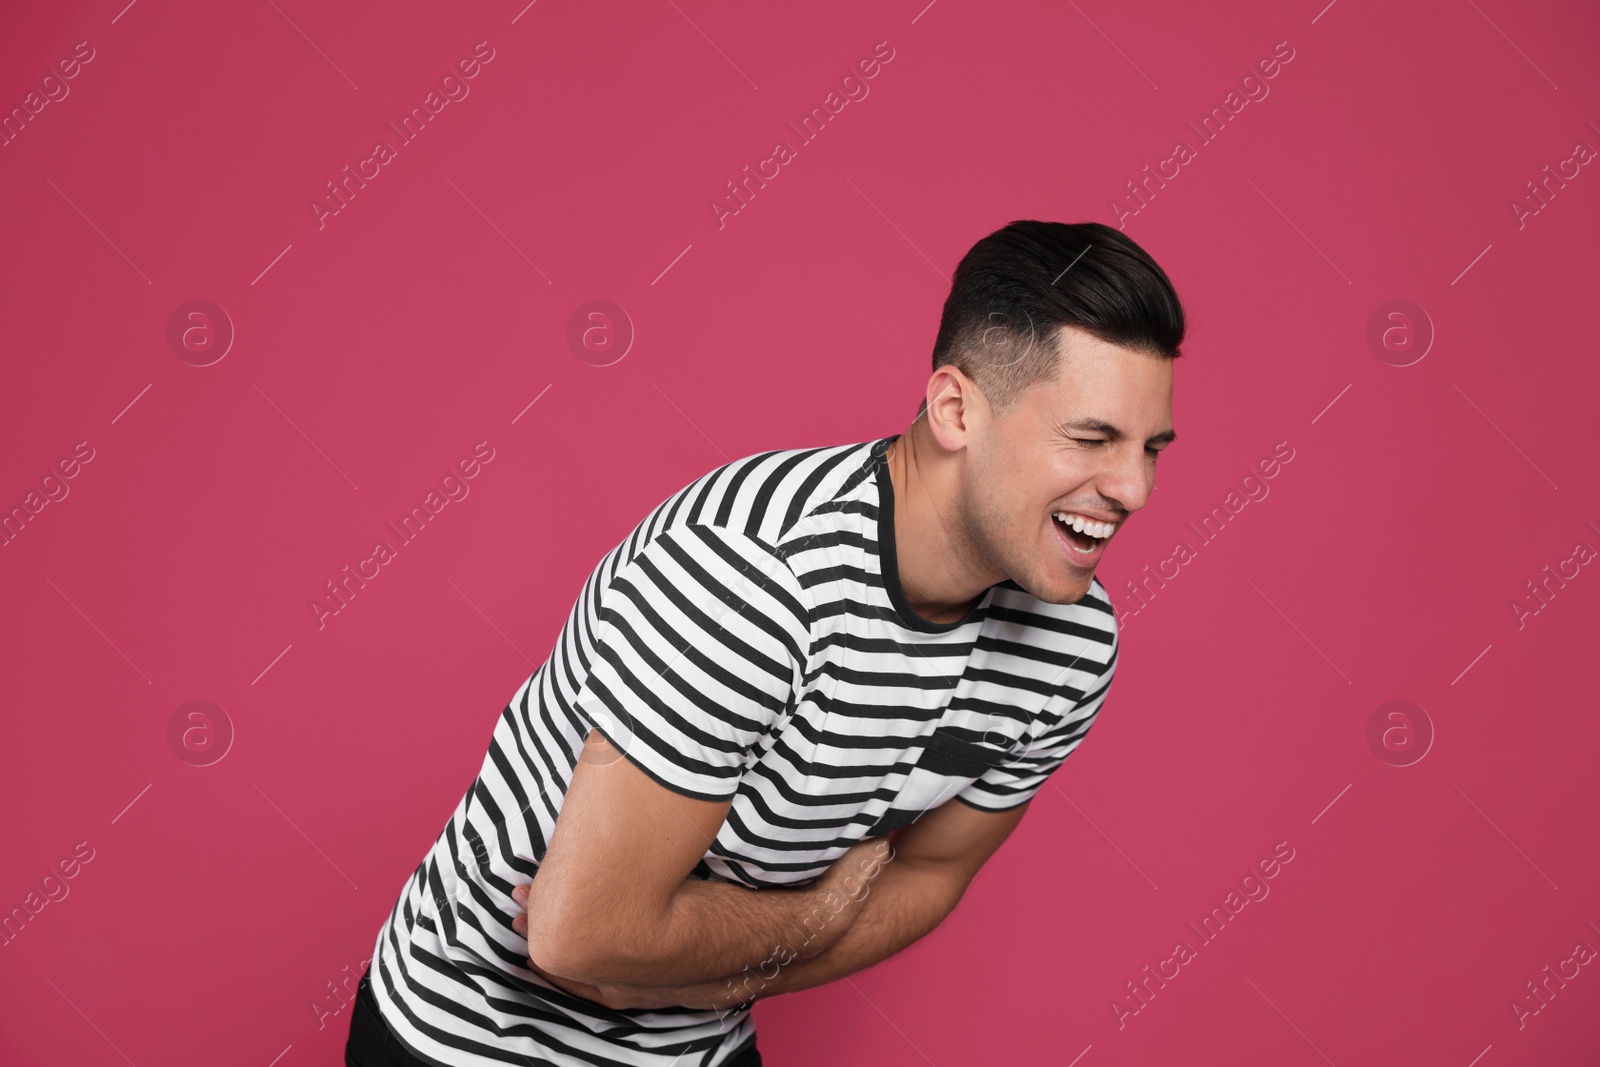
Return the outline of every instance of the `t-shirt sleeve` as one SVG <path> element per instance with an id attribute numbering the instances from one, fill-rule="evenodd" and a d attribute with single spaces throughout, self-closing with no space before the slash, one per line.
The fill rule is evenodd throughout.
<path id="1" fill-rule="evenodd" d="M 592 661 L 576 705 L 580 715 L 653 780 L 674 792 L 700 799 L 721 800 L 732 797 L 758 743 L 787 712 L 800 686 L 810 644 L 810 600 L 790 566 L 771 547 L 739 531 L 706 525 L 684 525 L 661 532 L 617 571 L 600 598 Z"/>
<path id="2" fill-rule="evenodd" d="M 1109 645 L 1090 642 L 1081 655 L 1074 657 L 1063 678 L 1068 693 L 1059 705 L 1054 701 L 1031 725 L 1028 741 L 1017 754 L 994 766 L 959 793 L 956 799 L 981 810 L 998 812 L 1015 808 L 1032 799 L 1042 788 L 1049 777 L 1082 742 L 1099 713 L 1110 690 L 1118 656 L 1119 642 L 1114 616 L 1110 620 Z M 1065 710 L 1050 710 L 1064 706 Z"/>

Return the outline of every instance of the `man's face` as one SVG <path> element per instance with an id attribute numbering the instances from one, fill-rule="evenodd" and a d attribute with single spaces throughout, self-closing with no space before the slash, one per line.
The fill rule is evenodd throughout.
<path id="1" fill-rule="evenodd" d="M 968 533 L 998 568 L 1039 599 L 1052 603 L 1074 603 L 1086 594 L 1100 559 L 1126 519 L 1147 503 L 1154 484 L 1156 456 L 1172 439 L 1173 362 L 1100 341 L 1073 327 L 1060 327 L 1060 363 L 1054 380 L 1038 383 L 1002 415 L 984 420 L 981 432 L 968 437 L 971 465 L 965 489 Z M 1070 524 L 1076 516 L 1093 523 L 1079 533 Z"/>

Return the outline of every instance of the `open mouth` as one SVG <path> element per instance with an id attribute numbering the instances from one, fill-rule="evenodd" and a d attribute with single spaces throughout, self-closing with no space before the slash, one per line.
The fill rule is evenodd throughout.
<path id="1" fill-rule="evenodd" d="M 1063 538 L 1076 554 L 1086 557 L 1097 554 L 1117 528 L 1117 524 L 1096 521 L 1068 512 L 1055 512 L 1052 517 Z"/>

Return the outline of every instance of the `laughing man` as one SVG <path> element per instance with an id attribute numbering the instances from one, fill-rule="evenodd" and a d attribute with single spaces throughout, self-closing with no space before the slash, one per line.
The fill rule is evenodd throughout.
<path id="1" fill-rule="evenodd" d="M 1034 795 L 1088 733 L 1108 694 L 1119 651 L 1115 613 L 1095 570 L 1109 543 L 1150 497 L 1158 454 L 1172 441 L 1173 362 L 1185 333 L 1183 309 L 1163 270 L 1132 240 L 1106 225 L 1017 221 L 977 242 L 959 263 L 942 315 L 921 407 L 905 432 L 857 443 L 761 452 L 715 468 L 662 501 L 591 572 L 549 658 L 516 692 L 501 715 L 482 768 L 382 925 L 353 1016 L 348 1065 L 759 1067 L 752 1002 L 833 981 L 889 958 L 935 928 L 956 906 L 974 875 L 1019 823 Z"/>

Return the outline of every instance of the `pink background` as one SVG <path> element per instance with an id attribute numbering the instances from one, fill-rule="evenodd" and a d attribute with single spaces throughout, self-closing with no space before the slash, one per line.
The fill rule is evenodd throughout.
<path id="1" fill-rule="evenodd" d="M 339 1064 L 349 1016 L 328 985 L 365 961 L 381 919 L 477 770 L 500 708 L 547 653 L 590 568 L 650 507 L 710 467 L 760 450 L 857 442 L 903 430 L 915 412 L 950 271 L 973 241 L 1015 218 L 1116 222 L 1118 196 L 1284 40 L 1294 58 L 1124 226 L 1170 273 L 1191 317 L 1159 492 L 1112 548 L 1101 572 L 1124 612 L 1123 664 L 1103 718 L 941 929 L 903 954 L 851 979 L 756 1006 L 768 1064 L 1559 1064 L 1600 1047 L 1600 969 L 1591 963 L 1539 1002 L 1526 986 L 1600 941 L 1600 859 L 1595 850 L 1597 568 L 1563 560 L 1600 547 L 1600 483 L 1593 440 L 1599 167 L 1586 165 L 1520 226 L 1511 198 L 1600 136 L 1599 14 L 1579 2 L 1189 4 L 727 3 L 212 4 L 114 0 L 82 6 L 8 4 L 0 20 L 0 107 L 9 113 L 82 40 L 95 55 L 0 153 L 5 388 L 0 395 L 0 508 L 19 507 L 80 441 L 94 456 L 0 553 L 5 612 L 2 909 L 20 908 L 81 841 L 94 854 L 0 951 L 0 1059 L 9 1064 Z M 469 489 L 321 628 L 308 605 L 482 440 L 495 450 Z M 707 203 L 883 41 L 895 55 L 827 128 L 720 229 Z M 308 203 L 484 40 L 495 58 L 322 229 Z M 565 340 L 573 310 L 595 298 L 619 304 L 637 332 L 627 356 L 605 367 L 579 358 Z M 194 298 L 224 308 L 238 335 L 219 363 L 193 367 L 167 345 L 168 318 Z M 1396 298 L 1424 308 L 1436 337 L 1420 362 L 1394 367 L 1367 343 L 1368 318 Z M 235 734 L 222 761 L 193 767 L 168 746 L 168 721 L 191 699 L 220 705 Z M 1282 841 L 1295 856 L 1209 945 L 1189 930 Z M 1282 441 L 1295 457 L 1206 545 L 1189 530 Z M 1142 603 L 1125 586 L 1183 539 L 1196 555 Z M 1140 1005 L 1126 989 L 1183 939 L 1197 955 Z M 1579 572 L 1519 616 L 1510 605 L 1547 566 Z M 1374 746 L 1368 722 L 1391 699 L 1421 708 Z"/>

